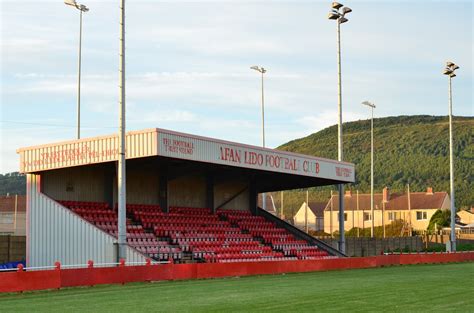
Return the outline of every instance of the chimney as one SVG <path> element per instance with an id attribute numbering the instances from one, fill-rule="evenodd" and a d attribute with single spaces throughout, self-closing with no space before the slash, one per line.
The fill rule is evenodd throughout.
<path id="1" fill-rule="evenodd" d="M 390 197 L 389 189 L 390 188 L 387 187 L 383 188 L 383 202 L 386 203 L 389 201 Z"/>
<path id="2" fill-rule="evenodd" d="M 428 195 L 433 195 L 433 188 L 432 187 L 428 187 L 426 193 Z"/>
<path id="3" fill-rule="evenodd" d="M 351 197 L 352 195 L 352 190 L 346 190 L 345 193 L 346 198 L 347 197 Z"/>

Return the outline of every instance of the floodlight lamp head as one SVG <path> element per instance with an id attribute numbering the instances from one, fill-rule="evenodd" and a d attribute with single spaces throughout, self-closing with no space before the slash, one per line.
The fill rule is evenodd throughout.
<path id="1" fill-rule="evenodd" d="M 89 10 L 86 6 L 81 4 L 82 5 L 77 6 L 79 7 L 77 8 L 83 12 L 88 12 Z"/>
<path id="2" fill-rule="evenodd" d="M 260 70 L 260 71 L 263 75 L 264 72 L 265 74 L 267 70 L 266 69 L 262 67 Z"/>
<path id="3" fill-rule="evenodd" d="M 452 63 L 454 62 L 449 61 L 446 62 L 447 67 L 451 67 L 456 64 Z"/>
<path id="4" fill-rule="evenodd" d="M 443 73 L 445 75 L 451 75 L 453 72 L 451 69 L 447 68 L 446 68 Z"/>
<path id="5" fill-rule="evenodd" d="M 255 66 L 252 66 L 249 68 L 257 71 L 259 71 L 259 68 L 256 64 Z"/>
<path id="6" fill-rule="evenodd" d="M 375 108 L 375 105 L 372 103 L 368 101 L 364 101 L 363 103 L 362 101 L 362 104 L 368 106 L 372 108 Z"/>
<path id="7" fill-rule="evenodd" d="M 342 17 L 339 19 L 339 23 L 342 24 L 348 21 L 348 19 L 344 17 Z"/>
<path id="8" fill-rule="evenodd" d="M 328 19 L 333 20 L 337 20 L 339 18 L 339 14 L 331 12 L 328 14 Z"/>
<path id="9" fill-rule="evenodd" d="M 459 68 L 459 66 L 457 65 L 455 65 L 451 68 L 454 70 L 460 69 Z"/>
<path id="10" fill-rule="evenodd" d="M 453 78 L 457 76 L 453 71 L 449 76 L 452 78 Z"/>
<path id="11" fill-rule="evenodd" d="M 74 0 L 66 0 L 63 2 L 67 5 L 73 6 L 76 7 L 77 5 L 76 1 Z"/>
<path id="12" fill-rule="evenodd" d="M 352 9 L 348 7 L 344 7 L 342 11 L 344 15 L 348 13 L 352 12 Z"/>
<path id="13" fill-rule="evenodd" d="M 337 2 L 333 2 L 331 6 L 335 9 L 338 10 L 342 7 L 343 7 L 343 4 Z"/>

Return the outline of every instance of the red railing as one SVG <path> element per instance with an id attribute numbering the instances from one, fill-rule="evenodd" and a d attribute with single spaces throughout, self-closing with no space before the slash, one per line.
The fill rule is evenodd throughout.
<path id="1" fill-rule="evenodd" d="M 35 290 L 58 289 L 65 287 L 84 286 L 91 286 L 101 284 L 123 284 L 133 282 L 214 278 L 222 277 L 304 272 L 348 269 L 369 268 L 398 265 L 432 263 L 441 263 L 474 261 L 474 252 L 461 252 L 457 253 L 432 253 L 410 254 L 397 254 L 368 257 L 311 260 L 256 262 L 223 263 L 161 264 L 152 264 L 148 261 L 146 265 L 134 266 L 129 266 L 122 262 L 113 267 L 97 267 L 90 261 L 86 268 L 65 269 L 57 262 L 51 270 L 24 270 L 21 264 L 16 272 L 0 272 L 0 292 L 19 292 Z"/>

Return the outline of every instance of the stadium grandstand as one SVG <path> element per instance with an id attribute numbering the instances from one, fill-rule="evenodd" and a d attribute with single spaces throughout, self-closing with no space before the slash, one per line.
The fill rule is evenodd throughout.
<path id="1" fill-rule="evenodd" d="M 127 179 L 126 209 L 127 251 L 127 262 L 144 262 L 148 259 L 178 263 L 203 262 L 209 263 L 322 259 L 342 257 L 341 253 L 258 207 L 257 194 L 265 192 L 353 182 L 355 174 L 353 164 L 186 134 L 160 129 L 148 129 L 126 133 Z M 27 174 L 27 267 L 51 266 L 56 260 L 66 265 L 86 264 L 90 259 L 99 264 L 117 262 L 117 177 L 118 137 L 114 135 L 76 140 L 19 149 L 21 172 Z"/>

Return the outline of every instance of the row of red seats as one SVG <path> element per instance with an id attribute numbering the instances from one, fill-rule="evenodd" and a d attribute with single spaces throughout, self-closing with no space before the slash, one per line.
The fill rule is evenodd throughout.
<path id="1" fill-rule="evenodd" d="M 244 249 L 237 247 L 226 247 L 208 248 L 194 249 L 192 250 L 194 258 L 201 258 L 208 254 L 213 254 L 217 255 L 224 254 L 257 254 L 268 253 L 273 252 L 271 248 L 267 246 L 260 246 L 262 247 L 257 247 L 249 249 Z"/>
<path id="2" fill-rule="evenodd" d="M 137 250 L 142 251 L 147 251 L 145 252 L 151 254 L 160 253 L 180 253 L 183 251 L 179 248 L 171 247 L 170 246 L 162 247 L 143 247 L 139 246 L 141 247 L 137 247 Z"/>
<path id="3" fill-rule="evenodd" d="M 188 227 L 181 226 L 179 227 L 173 227 L 168 225 L 166 226 L 154 226 L 154 233 L 159 237 L 168 237 L 172 235 L 172 234 L 189 233 L 189 234 L 207 232 L 205 233 L 224 234 L 236 234 L 241 233 L 239 229 L 235 228 L 213 227 L 198 227 L 191 229 Z"/>
<path id="4" fill-rule="evenodd" d="M 145 239 L 147 238 L 152 239 L 156 239 L 155 235 L 151 233 L 127 233 L 126 235 L 128 240 L 128 238 L 133 239 Z M 112 236 L 117 237 L 118 235 L 118 231 L 114 230 L 113 231 L 109 231 L 109 232 Z"/>
<path id="5" fill-rule="evenodd" d="M 83 218 L 89 221 L 98 222 L 102 222 L 115 223 L 115 225 L 118 221 L 118 219 L 117 217 L 99 216 L 89 215 L 85 214 L 83 215 L 79 215 Z"/>
<path id="6" fill-rule="evenodd" d="M 222 215 L 228 217 L 233 216 L 233 217 L 252 216 L 251 212 L 247 210 L 243 210 L 227 209 L 219 209 L 215 212 L 219 215 Z"/>
<path id="7" fill-rule="evenodd" d="M 151 220 L 143 221 L 143 220 L 139 222 L 141 222 L 145 228 L 152 228 L 155 226 L 160 226 L 181 227 L 189 227 L 187 228 L 193 227 L 208 226 L 225 227 L 229 225 L 220 221 L 206 221 L 208 222 L 200 221 L 188 221 L 174 222 L 159 220 Z"/>
<path id="8" fill-rule="evenodd" d="M 293 250 L 292 255 L 296 255 L 298 258 L 306 256 L 318 256 L 316 257 L 324 256 L 328 256 L 328 253 L 325 251 L 320 250 L 318 251 L 294 251 Z"/>
<path id="9" fill-rule="evenodd" d="M 285 259 L 282 253 L 276 252 L 268 252 L 270 253 L 252 254 L 242 254 L 238 253 L 234 254 L 228 253 L 218 255 L 214 255 L 210 254 L 205 256 L 206 261 L 211 262 L 231 262 L 254 261 L 272 260 L 279 259 Z"/>
<path id="10" fill-rule="evenodd" d="M 202 233 L 177 233 L 171 234 L 170 238 L 173 239 L 207 239 L 205 238 L 214 239 L 220 239 L 230 241 L 238 241 L 236 240 L 231 240 L 234 239 L 252 239 L 253 241 L 253 237 L 249 234 L 236 233 L 230 234 L 205 233 L 204 232 Z"/>
<path id="11" fill-rule="evenodd" d="M 73 207 L 81 207 L 100 208 L 110 208 L 109 204 L 104 202 L 92 202 L 78 201 L 58 200 L 59 203 L 70 208 Z"/>
<path id="12" fill-rule="evenodd" d="M 250 249 L 254 247 L 259 247 L 262 245 L 258 242 L 254 241 L 239 241 L 241 242 L 233 241 L 218 240 L 214 241 L 199 241 L 181 242 L 180 245 L 184 251 L 192 251 L 195 249 L 217 248 L 220 247 L 239 247 L 242 249 Z"/>
<path id="13" fill-rule="evenodd" d="M 132 213 L 138 217 L 170 217 L 186 219 L 201 218 L 219 219 L 220 218 L 216 215 L 184 215 L 183 213 L 179 213 L 173 212 L 168 213 L 160 211 L 144 211 L 135 209 Z"/>
<path id="14" fill-rule="evenodd" d="M 116 225 L 98 222 L 96 222 L 95 225 L 96 226 L 104 230 L 109 231 L 118 231 L 118 226 Z M 127 233 L 144 233 L 144 231 L 141 225 L 127 225 Z"/>
<path id="15" fill-rule="evenodd" d="M 275 236 L 287 237 L 292 235 L 288 233 L 285 229 L 281 228 L 275 228 L 271 230 L 265 229 L 263 230 L 259 229 L 255 229 L 251 228 L 253 229 L 248 229 L 248 230 L 253 236 L 257 236 L 261 237 L 270 236 L 270 237 Z"/>
<path id="16" fill-rule="evenodd" d="M 149 246 L 162 247 L 169 246 L 169 245 L 167 241 L 159 241 L 154 238 L 153 239 L 145 238 L 128 238 L 127 241 L 128 244 L 132 246 Z"/>
<path id="17" fill-rule="evenodd" d="M 333 256 L 311 256 L 303 255 L 299 257 L 298 258 L 298 259 L 303 260 L 317 260 L 328 259 L 337 258 Z"/>
<path id="18" fill-rule="evenodd" d="M 178 260 L 182 259 L 183 255 L 182 252 L 160 252 L 156 250 L 150 249 L 144 249 L 140 247 L 135 248 L 140 252 L 146 254 L 147 254 L 151 257 L 161 260 L 166 260 L 171 259 Z"/>

